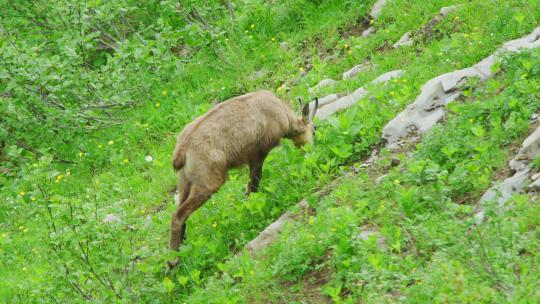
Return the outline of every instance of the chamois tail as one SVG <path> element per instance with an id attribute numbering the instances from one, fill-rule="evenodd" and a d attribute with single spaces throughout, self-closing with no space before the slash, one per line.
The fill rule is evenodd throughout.
<path id="1" fill-rule="evenodd" d="M 185 164 L 186 155 L 185 157 L 185 151 L 182 146 L 178 145 L 175 148 L 173 156 L 173 160 L 172 164 L 175 171 L 179 171 Z"/>

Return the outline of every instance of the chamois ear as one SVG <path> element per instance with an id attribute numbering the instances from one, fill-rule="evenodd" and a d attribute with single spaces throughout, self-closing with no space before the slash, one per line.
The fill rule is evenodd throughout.
<path id="1" fill-rule="evenodd" d="M 313 122 L 318 108 L 318 97 L 315 97 L 315 102 L 313 111 L 310 116 L 310 122 Z"/>
<path id="2" fill-rule="evenodd" d="M 305 123 L 307 123 L 310 121 L 309 112 L 310 112 L 309 107 L 309 103 L 304 103 L 303 99 L 300 96 L 298 99 L 302 108 L 302 117 Z"/>

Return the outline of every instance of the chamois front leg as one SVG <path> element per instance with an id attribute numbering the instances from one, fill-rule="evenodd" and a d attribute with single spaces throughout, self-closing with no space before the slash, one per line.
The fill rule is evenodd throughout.
<path id="1" fill-rule="evenodd" d="M 247 187 L 247 195 L 248 195 L 253 192 L 257 192 L 260 181 L 262 177 L 262 169 L 265 158 L 267 154 L 268 153 L 263 153 L 265 154 L 261 154 L 260 158 L 254 161 L 249 164 L 250 172 L 250 181 Z"/>

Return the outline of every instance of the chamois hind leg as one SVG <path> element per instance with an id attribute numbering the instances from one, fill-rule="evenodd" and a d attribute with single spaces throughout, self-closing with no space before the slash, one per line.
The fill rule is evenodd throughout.
<path id="1" fill-rule="evenodd" d="M 169 248 L 173 250 L 178 250 L 182 242 L 182 228 L 191 214 L 205 203 L 210 197 L 214 193 L 220 188 L 216 187 L 211 189 L 196 184 L 192 184 L 190 188 L 188 197 L 178 208 L 174 213 L 173 211 L 170 232 L 170 239 Z M 171 269 L 178 264 L 180 258 L 176 257 L 172 262 L 168 260 L 169 269 Z"/>
<path id="2" fill-rule="evenodd" d="M 189 195 L 190 190 L 190 186 L 191 186 L 189 181 L 183 173 L 184 172 L 181 172 L 179 177 L 178 192 L 179 198 L 178 207 L 185 202 Z M 182 226 L 180 234 L 181 236 L 181 241 L 186 240 L 186 224 L 185 222 Z"/>

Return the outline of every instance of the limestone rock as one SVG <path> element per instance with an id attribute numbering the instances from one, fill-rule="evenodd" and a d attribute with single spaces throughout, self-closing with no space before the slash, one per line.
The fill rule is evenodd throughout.
<path id="1" fill-rule="evenodd" d="M 343 73 L 342 78 L 344 80 L 353 78 L 359 74 L 359 73 L 368 69 L 372 66 L 371 65 L 367 63 L 364 63 L 357 65 L 352 68 L 349 70 Z"/>
<path id="2" fill-rule="evenodd" d="M 338 82 L 332 79 L 322 79 L 317 85 L 313 87 L 308 89 L 308 92 L 311 94 L 315 93 L 321 89 L 322 88 L 335 85 Z"/>
<path id="3" fill-rule="evenodd" d="M 377 20 L 380 16 L 381 15 L 383 6 L 386 4 L 387 0 L 378 0 L 373 6 L 371 12 L 370 11 L 370 16 L 375 20 Z"/>
<path id="4" fill-rule="evenodd" d="M 540 153 L 540 125 L 532 134 L 525 139 L 518 153 L 509 163 L 510 167 L 516 171 L 514 175 L 504 180 L 503 182 L 488 189 L 480 199 L 475 208 L 474 213 L 477 223 L 481 223 L 485 217 L 485 210 L 484 205 L 489 202 L 496 201 L 500 212 L 504 211 L 505 204 L 511 197 L 515 193 L 523 191 L 531 179 L 534 181 L 527 187 L 532 190 L 540 189 L 540 174 L 533 174 L 531 167 L 531 161 L 535 159 Z"/>
<path id="5" fill-rule="evenodd" d="M 371 35 L 374 31 L 374 28 L 373 27 L 369 27 L 369 28 L 363 31 L 362 33 L 362 37 L 366 38 L 367 37 Z"/>
<path id="6" fill-rule="evenodd" d="M 251 241 L 247 243 L 246 247 L 250 253 L 255 253 L 275 242 L 281 233 L 285 224 L 295 219 L 299 214 L 288 211 L 277 220 L 265 228 L 256 238 Z M 300 213 L 304 213 L 308 208 L 309 206 L 306 200 L 303 200 L 295 206 L 300 209 Z"/>
<path id="7" fill-rule="evenodd" d="M 412 104 L 399 114 L 383 128 L 383 137 L 387 142 L 387 148 L 393 148 L 400 138 L 406 137 L 412 125 L 419 133 L 423 133 L 432 128 L 438 121 L 444 117 L 444 110 L 447 104 L 451 102 L 461 94 L 460 87 L 468 78 L 477 77 L 481 80 L 484 81 L 494 76 L 491 68 L 495 64 L 497 56 L 505 52 L 516 52 L 523 48 L 528 49 L 540 46 L 540 26 L 534 32 L 522 38 L 507 42 L 498 50 L 492 55 L 479 62 L 471 67 L 444 74 L 436 77 L 428 81 L 421 89 L 421 93 Z"/>
<path id="8" fill-rule="evenodd" d="M 380 250 L 385 251 L 388 249 L 388 246 L 385 239 L 380 233 L 379 231 L 369 227 L 360 227 L 360 233 L 356 236 L 360 239 L 366 241 L 370 239 L 370 237 L 374 236 L 376 238 L 376 242 L 377 246 Z"/>
<path id="9" fill-rule="evenodd" d="M 320 107 L 316 114 L 316 115 L 320 120 L 324 120 L 334 113 L 348 108 L 352 106 L 358 102 L 362 98 L 367 95 L 368 92 L 365 86 L 358 89 L 352 93 L 340 98 L 332 103 L 325 106 Z M 400 70 L 392 71 L 383 74 L 371 82 L 371 84 L 375 84 L 385 82 L 393 78 L 399 77 L 404 72 Z"/>
<path id="10" fill-rule="evenodd" d="M 121 222 L 121 218 L 118 215 L 114 214 L 107 214 L 103 219 L 103 223 L 119 223 Z"/>
<path id="11" fill-rule="evenodd" d="M 393 48 L 397 48 L 403 46 L 409 46 L 413 44 L 413 41 L 411 37 L 411 32 L 406 32 L 399 40 L 399 41 L 394 44 L 393 47 Z"/>
<path id="12" fill-rule="evenodd" d="M 266 71 L 264 70 L 259 70 L 254 72 L 247 78 L 251 81 L 256 81 L 260 80 L 264 78 L 266 74 Z"/>
<path id="13" fill-rule="evenodd" d="M 342 97 L 346 95 L 346 94 L 339 93 L 337 94 L 331 94 L 319 99 L 318 104 L 318 108 L 320 108 L 324 106 L 332 103 Z M 315 101 L 311 101 L 313 102 L 310 102 L 310 113 L 313 113 L 315 105 Z"/>

